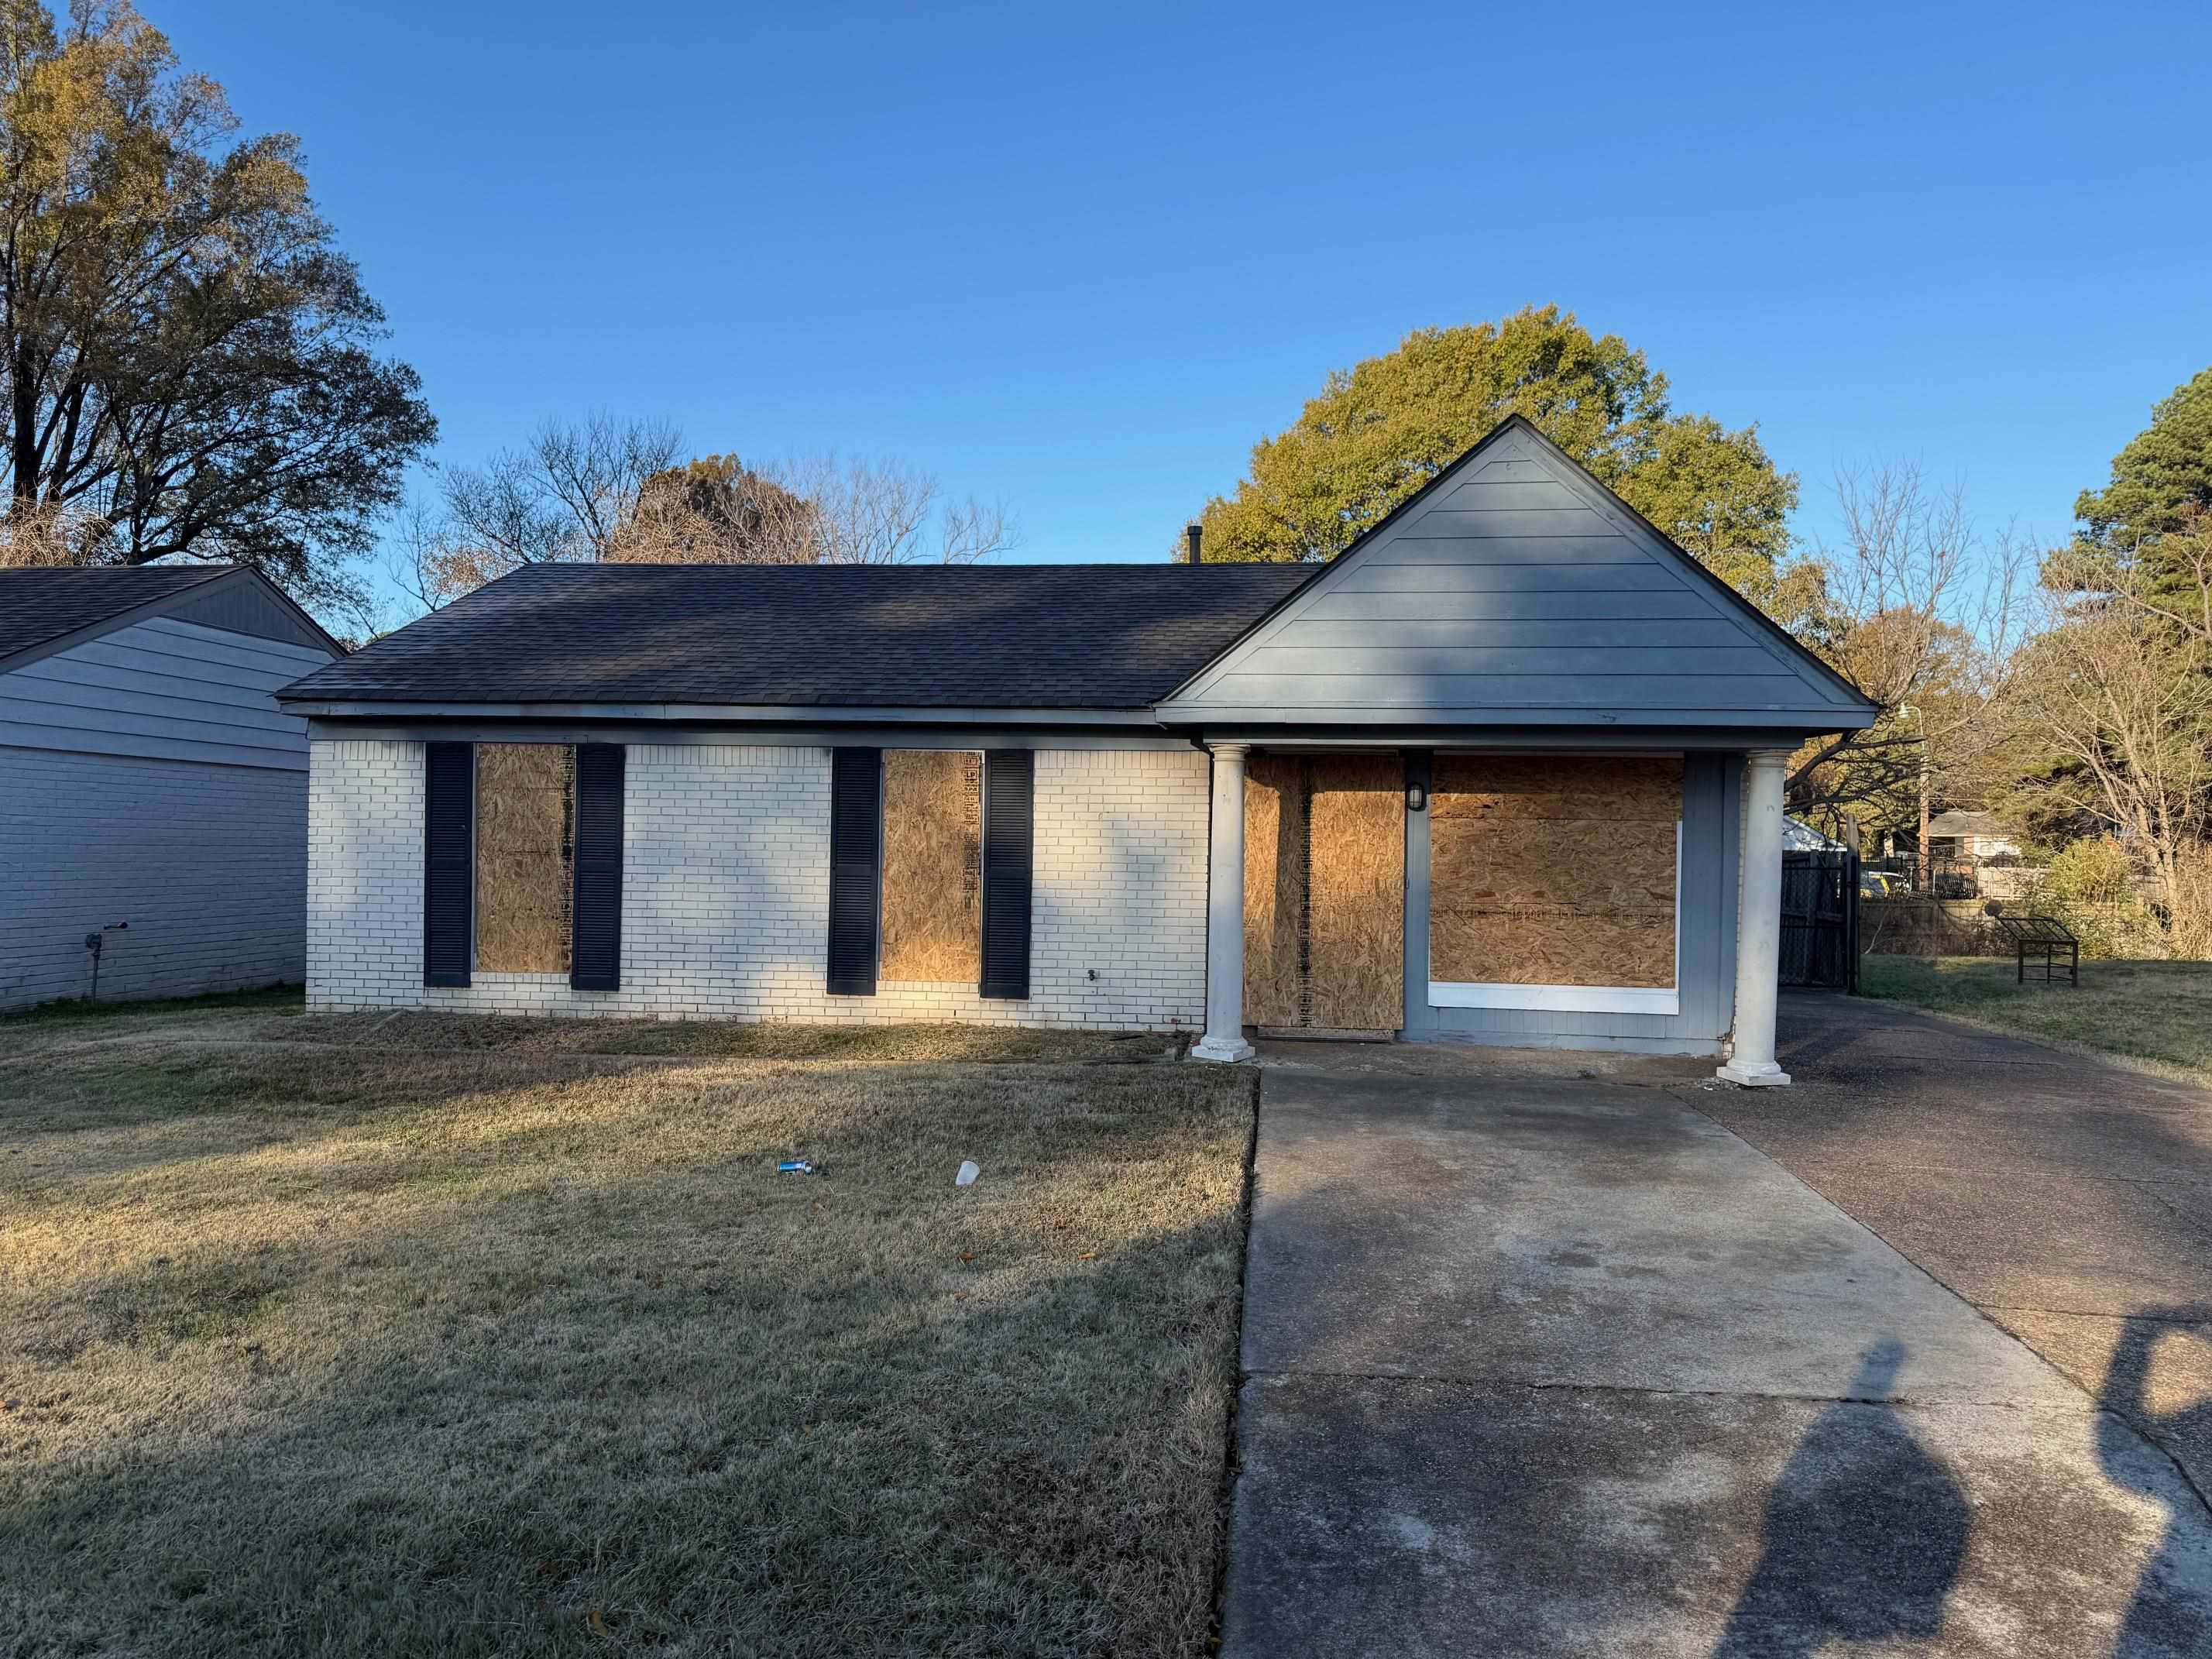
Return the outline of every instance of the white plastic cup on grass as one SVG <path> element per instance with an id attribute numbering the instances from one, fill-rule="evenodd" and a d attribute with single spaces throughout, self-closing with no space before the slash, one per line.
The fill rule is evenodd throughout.
<path id="1" fill-rule="evenodd" d="M 979 1166 L 972 1161 L 963 1161 L 959 1167 L 956 1177 L 956 1185 L 963 1188 L 972 1185 L 977 1179 L 981 1173 Z"/>

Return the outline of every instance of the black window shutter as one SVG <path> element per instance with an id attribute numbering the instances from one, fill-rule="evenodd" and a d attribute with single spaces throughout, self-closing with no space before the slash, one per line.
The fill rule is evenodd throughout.
<path id="1" fill-rule="evenodd" d="M 879 749 L 840 747 L 832 750 L 830 909 L 827 959 L 827 991 L 833 995 L 870 996 L 875 994 L 878 953 L 882 761 Z"/>
<path id="2" fill-rule="evenodd" d="M 620 985 L 625 747 L 617 744 L 585 744 L 576 749 L 571 985 L 575 989 L 616 990 Z"/>
<path id="3" fill-rule="evenodd" d="M 473 836 L 474 752 L 471 744 L 435 742 L 425 744 L 425 878 L 423 921 L 423 984 L 432 987 L 467 987 L 471 982 L 473 937 Z"/>
<path id="4" fill-rule="evenodd" d="M 1030 994 L 1034 808 L 1034 754 L 1030 750 L 994 750 L 986 752 L 982 863 L 982 945 L 980 994 L 986 999 L 1026 1000 Z"/>

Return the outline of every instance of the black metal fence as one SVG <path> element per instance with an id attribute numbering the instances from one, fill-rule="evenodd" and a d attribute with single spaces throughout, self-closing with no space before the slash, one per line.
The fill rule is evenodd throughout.
<path id="1" fill-rule="evenodd" d="M 1782 986 L 1856 991 L 1858 980 L 1858 858 L 1849 851 L 1785 852 L 1783 860 L 1779 981 Z"/>

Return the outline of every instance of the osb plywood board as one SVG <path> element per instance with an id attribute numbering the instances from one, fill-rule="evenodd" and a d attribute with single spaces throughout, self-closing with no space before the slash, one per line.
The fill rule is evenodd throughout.
<path id="1" fill-rule="evenodd" d="M 476 750 L 476 968 L 483 972 L 564 973 L 570 969 L 574 750 L 565 744 L 478 744 Z"/>
<path id="2" fill-rule="evenodd" d="M 1321 757 L 1311 761 L 1310 908 L 1306 1024 L 1317 1027 L 1394 1030 L 1403 1024 L 1404 769 L 1398 757 Z"/>
<path id="3" fill-rule="evenodd" d="M 892 749 L 884 751 L 881 948 L 878 974 L 883 980 L 971 984 L 981 977 L 981 756 L 975 752 Z"/>
<path id="4" fill-rule="evenodd" d="M 1682 808 L 1680 759 L 1438 757 L 1431 790 L 1431 975 L 1436 980 L 1458 982 L 1665 988 L 1674 984 L 1676 825 Z"/>
<path id="5" fill-rule="evenodd" d="M 1303 994 L 1299 927 L 1304 908 L 1306 871 L 1304 799 L 1300 764 L 1295 758 L 1255 754 L 1247 763 L 1245 845 L 1244 1022 L 1259 1025 L 1294 1026 L 1301 1022 Z"/>
<path id="6" fill-rule="evenodd" d="M 1395 1030 L 1403 1022 L 1403 772 L 1396 757 L 1254 757 L 1246 774 L 1245 1020 L 1263 1027 Z"/>
<path id="7" fill-rule="evenodd" d="M 1682 768 L 1678 757 L 1646 759 L 1567 757 L 1492 757 L 1439 755 L 1432 764 L 1431 810 L 1442 820 L 1522 818 L 1540 820 L 1676 821 L 1680 817 Z"/>
<path id="8" fill-rule="evenodd" d="M 1453 902 L 1504 909 L 1562 907 L 1590 914 L 1653 909 L 1671 914 L 1674 884 L 1675 823 L 1592 820 L 1510 820 L 1489 822 L 1439 818 L 1431 830 L 1431 893 Z"/>
<path id="9" fill-rule="evenodd" d="M 1457 911 L 1431 915 L 1431 974 L 1440 981 L 1495 984 L 1667 988 L 1674 984 L 1674 933 L 1673 916 L 1596 915 L 1562 911 L 1554 914 Z"/>

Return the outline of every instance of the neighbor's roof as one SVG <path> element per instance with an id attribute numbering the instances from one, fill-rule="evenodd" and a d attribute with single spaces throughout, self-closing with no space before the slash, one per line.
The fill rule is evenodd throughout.
<path id="1" fill-rule="evenodd" d="M 27 568 L 0 569 L 0 659 L 82 629 L 230 574 L 236 567 L 226 563 L 172 567 Z"/>
<path id="2" fill-rule="evenodd" d="M 1782 829 L 1783 845 L 1784 852 L 1802 852 L 1841 850 L 1844 845 L 1802 820 L 1784 815 Z"/>
<path id="3" fill-rule="evenodd" d="M 521 569 L 283 690 L 282 699 L 310 703 L 761 705 L 857 708 L 1144 708 L 1206 665 L 1316 570 L 1311 564 L 1159 565 L 845 566 L 544 564 Z"/>
<path id="4" fill-rule="evenodd" d="M 1931 836 L 2003 836 L 2008 833 L 1996 814 L 1990 811 L 1954 809 L 1935 816 L 1929 822 L 1929 832 Z"/>

